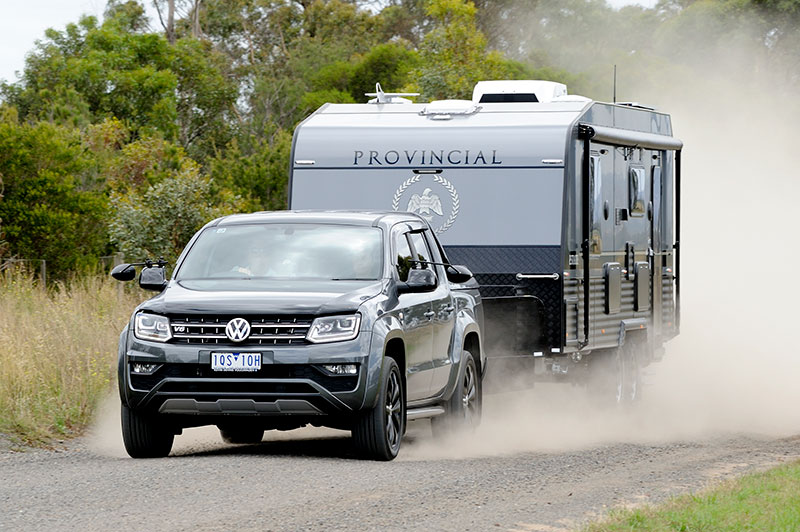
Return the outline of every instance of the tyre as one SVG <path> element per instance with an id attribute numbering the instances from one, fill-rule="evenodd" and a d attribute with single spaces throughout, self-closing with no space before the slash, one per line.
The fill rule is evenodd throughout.
<path id="1" fill-rule="evenodd" d="M 136 458 L 157 458 L 169 456 L 174 440 L 174 433 L 170 428 L 161 423 L 156 415 L 148 415 L 134 410 L 123 404 L 121 408 L 121 421 L 124 445 L 129 456 Z"/>
<path id="2" fill-rule="evenodd" d="M 598 404 L 611 408 L 616 408 L 637 402 L 641 395 L 641 370 L 635 342 L 626 342 L 622 347 L 606 350 L 593 354 L 594 359 L 591 363 L 590 370 L 589 384 L 592 397 Z"/>
<path id="3" fill-rule="evenodd" d="M 622 348 L 622 358 L 624 371 L 623 386 L 623 402 L 630 404 L 636 403 L 641 399 L 642 391 L 642 376 L 638 345 L 636 342 L 626 342 Z"/>
<path id="4" fill-rule="evenodd" d="M 406 403 L 402 377 L 397 363 L 391 358 L 385 357 L 382 365 L 378 400 L 373 408 L 361 414 L 356 420 L 352 430 L 353 441 L 359 455 L 365 458 L 386 461 L 394 459 L 398 454 L 406 423 Z"/>
<path id="5" fill-rule="evenodd" d="M 238 426 L 222 425 L 218 426 L 222 438 L 226 443 L 235 444 L 252 444 L 259 443 L 262 441 L 264 433 L 264 429 L 257 426 L 256 427 L 237 425 Z"/>
<path id="6" fill-rule="evenodd" d="M 434 435 L 438 437 L 454 431 L 475 430 L 480 423 L 482 411 L 482 384 L 475 360 L 472 354 L 467 351 L 462 351 L 463 366 L 464 370 L 452 395 L 445 406 L 445 414 L 432 418 L 431 425 Z"/>

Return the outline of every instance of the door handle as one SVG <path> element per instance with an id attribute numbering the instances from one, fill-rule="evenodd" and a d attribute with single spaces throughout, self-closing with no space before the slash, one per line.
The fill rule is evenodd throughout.
<path id="1" fill-rule="evenodd" d="M 453 312 L 455 309 L 456 308 L 452 305 L 446 305 L 448 306 L 444 306 L 442 310 L 443 310 L 448 313 Z"/>
<path id="2" fill-rule="evenodd" d="M 515 277 L 517 280 L 530 279 L 550 279 L 555 281 L 559 280 L 560 276 L 558 273 L 546 274 L 529 274 L 517 273 Z"/>
<path id="3" fill-rule="evenodd" d="M 425 312 L 424 315 L 426 318 L 430 319 L 436 314 L 432 311 L 427 311 L 429 312 Z"/>

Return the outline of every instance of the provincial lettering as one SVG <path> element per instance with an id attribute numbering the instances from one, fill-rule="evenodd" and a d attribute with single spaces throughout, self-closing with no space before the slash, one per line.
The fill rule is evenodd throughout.
<path id="1" fill-rule="evenodd" d="M 366 158 L 368 166 L 391 166 L 399 164 L 402 159 L 407 165 L 440 165 L 444 164 L 469 166 L 490 165 L 502 165 L 503 161 L 499 158 L 498 150 L 492 149 L 489 158 L 489 153 L 482 150 L 473 155 L 473 151 L 469 149 L 435 150 L 392 150 L 387 151 L 371 150 L 353 150 L 353 166 L 360 166 Z"/>
<path id="2" fill-rule="evenodd" d="M 447 154 L 447 159 L 450 164 L 456 165 L 461 163 L 461 159 L 455 160 L 453 160 L 452 155 L 458 153 L 456 154 L 461 154 L 461 150 L 452 150 Z"/>

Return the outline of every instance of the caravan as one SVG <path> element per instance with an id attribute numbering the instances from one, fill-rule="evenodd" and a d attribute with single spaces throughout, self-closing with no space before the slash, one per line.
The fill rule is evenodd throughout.
<path id="1" fill-rule="evenodd" d="M 612 401 L 623 402 L 639 398 L 641 368 L 661 356 L 664 343 L 679 332 L 680 141 L 673 137 L 670 115 L 640 105 L 603 103 L 568 94 L 565 85 L 546 81 L 493 81 L 477 83 L 472 100 L 449 100 L 417 104 L 400 95 L 377 90 L 369 104 L 326 104 L 296 128 L 291 150 L 290 209 L 384 209 L 413 212 L 424 218 L 436 233 L 450 262 L 468 266 L 480 284 L 486 317 L 485 345 L 489 356 L 489 379 L 502 377 L 502 366 L 530 366 L 530 374 L 551 379 L 598 377 L 590 380 Z"/>

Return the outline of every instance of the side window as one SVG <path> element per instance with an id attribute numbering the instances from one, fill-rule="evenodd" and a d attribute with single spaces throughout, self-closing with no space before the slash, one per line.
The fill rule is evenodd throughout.
<path id="1" fill-rule="evenodd" d="M 409 235 L 416 254 L 415 260 L 420 261 L 413 264 L 414 267 L 422 269 L 425 268 L 431 268 L 431 264 L 427 264 L 431 261 L 431 255 L 422 233 L 421 232 L 409 233 Z"/>
<path id="2" fill-rule="evenodd" d="M 602 171 L 600 157 L 596 156 L 590 156 L 590 185 L 591 203 L 590 207 L 591 211 L 591 253 L 602 253 L 601 224 L 604 216 L 603 209 L 602 178 Z"/>
<path id="3" fill-rule="evenodd" d="M 394 248 L 396 253 L 395 266 L 399 276 L 399 280 L 403 282 L 408 281 L 408 273 L 412 266 L 412 253 L 405 233 L 398 233 L 395 237 Z"/>
<path id="4" fill-rule="evenodd" d="M 630 214 L 640 216 L 644 215 L 646 202 L 645 197 L 645 172 L 644 168 L 638 167 L 631 167 L 629 171 L 629 204 Z"/>

